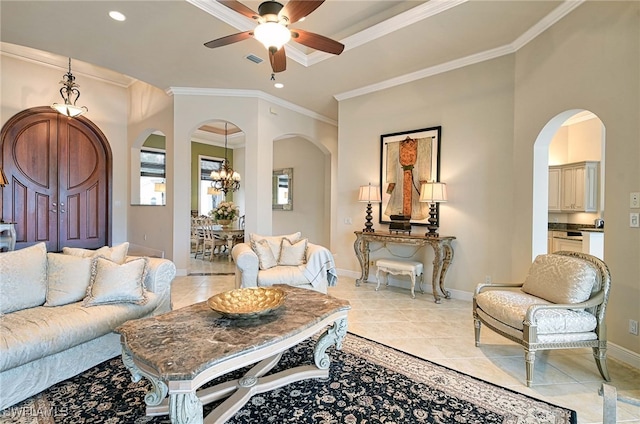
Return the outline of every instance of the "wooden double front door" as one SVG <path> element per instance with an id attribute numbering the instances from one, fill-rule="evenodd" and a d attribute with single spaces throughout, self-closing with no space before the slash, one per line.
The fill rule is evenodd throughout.
<path id="1" fill-rule="evenodd" d="M 47 107 L 39 107 L 22 111 L 10 119 L 4 126 L 1 133 L 2 153 L 2 166 L 9 182 L 2 190 L 2 217 L 4 221 L 16 223 L 16 249 L 40 242 L 46 242 L 48 251 L 60 251 L 64 246 L 74 247 L 97 248 L 110 243 L 110 221 L 109 216 L 111 193 L 111 151 L 105 136 L 93 123 L 84 117 L 68 118 Z"/>

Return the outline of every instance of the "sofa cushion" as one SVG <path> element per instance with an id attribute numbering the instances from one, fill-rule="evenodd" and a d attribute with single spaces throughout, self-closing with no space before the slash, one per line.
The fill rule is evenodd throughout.
<path id="1" fill-rule="evenodd" d="M 257 285 L 261 287 L 266 287 L 278 284 L 286 284 L 292 286 L 308 285 L 309 282 L 304 275 L 302 266 L 278 266 L 267 270 L 259 271 L 257 278 Z"/>
<path id="2" fill-rule="evenodd" d="M 299 232 L 286 235 L 272 236 L 263 236 L 255 234 L 254 233 L 250 234 L 250 241 L 255 241 L 266 240 L 271 248 L 273 255 L 276 260 L 280 257 L 281 243 L 283 238 L 287 238 L 291 243 L 294 243 L 301 239 L 301 233 Z"/>
<path id="3" fill-rule="evenodd" d="M 104 246 L 96 250 L 80 248 L 63 247 L 63 254 L 73 255 L 76 256 L 93 258 L 94 257 L 101 256 L 120 264 L 124 263 L 126 258 L 129 246 L 129 242 L 125 242 L 112 247 Z"/>
<path id="4" fill-rule="evenodd" d="M 123 264 L 118 264 L 105 258 L 99 257 L 93 259 L 90 284 L 87 290 L 87 295 L 83 302 L 83 306 L 90 306 L 103 304 L 122 303 L 127 303 L 144 304 L 147 300 L 147 293 L 144 287 L 144 280 L 148 271 L 148 259 L 143 257 L 131 260 Z"/>
<path id="5" fill-rule="evenodd" d="M 531 305 L 543 305 L 552 303 L 520 291 L 500 290 L 489 290 L 476 295 L 476 301 L 479 308 L 494 319 L 510 327 L 523 331 L 526 312 Z M 586 311 L 578 311 L 567 309 L 549 309 L 538 311 L 535 315 L 537 334 L 578 333 L 592 332 L 596 327 L 597 321 L 594 315 Z"/>
<path id="6" fill-rule="evenodd" d="M 306 264 L 307 239 L 302 239 L 292 243 L 289 239 L 283 237 L 281 244 L 280 255 L 278 261 L 278 265 L 285 266 L 297 266 Z"/>
<path id="7" fill-rule="evenodd" d="M 44 305 L 48 307 L 59 306 L 80 301 L 86 296 L 87 290 L 90 283 L 91 273 L 92 259 L 83 257 L 56 253 L 47 253 L 47 282 L 46 301 Z"/>
<path id="8" fill-rule="evenodd" d="M 46 299 L 47 267 L 47 255 L 45 243 L 39 243 L 26 248 L 0 254 L 0 314 L 13 312 L 32 307 L 43 305 Z"/>
<path id="9" fill-rule="evenodd" d="M 251 243 L 252 250 L 254 251 L 258 258 L 260 270 L 266 270 L 274 267 L 277 265 L 277 261 L 270 246 L 268 241 L 264 239 L 259 240 L 252 240 Z"/>
<path id="10" fill-rule="evenodd" d="M 590 296 L 598 277 L 598 270 L 591 263 L 578 258 L 561 255 L 547 254 L 537 256 L 530 268 L 529 273 L 522 287 L 524 292 L 541 298 L 553 303 L 569 304 L 586 301 Z"/>
<path id="11" fill-rule="evenodd" d="M 149 302 L 144 305 L 137 305 L 129 303 L 102 305 L 86 308 L 79 302 L 57 307 L 38 307 L 26 309 L 9 314 L 0 317 L 0 372 L 65 350 L 110 333 L 121 324 L 129 320 L 143 317 L 154 311 L 161 299 L 153 293 L 148 293 Z"/>

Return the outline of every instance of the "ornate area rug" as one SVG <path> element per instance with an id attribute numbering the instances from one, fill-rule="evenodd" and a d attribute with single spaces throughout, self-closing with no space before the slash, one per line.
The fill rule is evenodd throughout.
<path id="1" fill-rule="evenodd" d="M 315 379 L 294 383 L 273 391 L 256 395 L 228 422 L 233 424 L 286 423 L 349 424 L 392 423 L 576 423 L 575 411 L 553 405 L 480 380 L 357 336 L 348 333 L 341 351 L 328 349 L 332 359 L 329 381 Z M 0 422 L 25 424 L 80 423 L 169 423 L 168 417 L 145 417 L 144 397 L 150 385 L 143 379 L 140 383 L 132 383 L 130 376 L 119 357 L 105 362 L 82 374 L 59 384 L 19 404 L 0 412 Z M 314 341 L 306 341 L 283 355 L 282 359 L 272 372 L 311 362 Z M 205 414 L 218 404 L 214 403 L 205 407 Z M 244 369 L 233 373 L 235 378 L 242 376 Z M 209 384 L 229 379 L 228 375 Z"/>

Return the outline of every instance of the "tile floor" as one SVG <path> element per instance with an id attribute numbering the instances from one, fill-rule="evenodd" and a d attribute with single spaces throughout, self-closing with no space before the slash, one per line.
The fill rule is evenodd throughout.
<path id="1" fill-rule="evenodd" d="M 485 328 L 481 335 L 481 347 L 474 347 L 473 322 L 470 302 L 452 299 L 435 304 L 431 295 L 416 292 L 416 299 L 411 299 L 409 290 L 387 286 L 376 293 L 374 284 L 368 283 L 356 288 L 354 278 L 340 277 L 337 287 L 329 288 L 329 295 L 350 300 L 352 309 L 349 313 L 349 331 L 498 385 L 577 411 L 579 423 L 602 423 L 602 398 L 597 394 L 602 382 L 591 353 L 591 349 L 541 352 L 537 354 L 533 388 L 527 388 L 524 382 L 525 368 L 522 348 Z M 212 262 L 192 259 L 190 274 L 204 274 L 177 277 L 172 286 L 172 297 L 174 308 L 205 300 L 214 294 L 234 288 L 233 265 L 222 254 Z M 640 400 L 640 371 L 609 358 L 608 363 L 613 385 L 617 388 L 619 394 Z M 617 401 L 617 420 L 622 423 L 640 423 L 640 407 Z"/>

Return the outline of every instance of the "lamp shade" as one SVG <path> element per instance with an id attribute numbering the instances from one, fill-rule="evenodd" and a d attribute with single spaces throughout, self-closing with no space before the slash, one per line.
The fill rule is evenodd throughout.
<path id="1" fill-rule="evenodd" d="M 359 195 L 359 202 L 373 203 L 377 203 L 381 202 L 381 198 L 380 187 L 369 184 L 367 185 L 360 186 Z"/>
<path id="2" fill-rule="evenodd" d="M 422 184 L 421 189 L 419 201 L 422 202 L 434 203 L 447 202 L 447 192 L 445 183 L 437 182 L 428 182 Z"/>
<path id="3" fill-rule="evenodd" d="M 166 192 L 166 184 L 164 183 L 155 183 L 154 187 L 154 191 L 157 192 Z"/>

